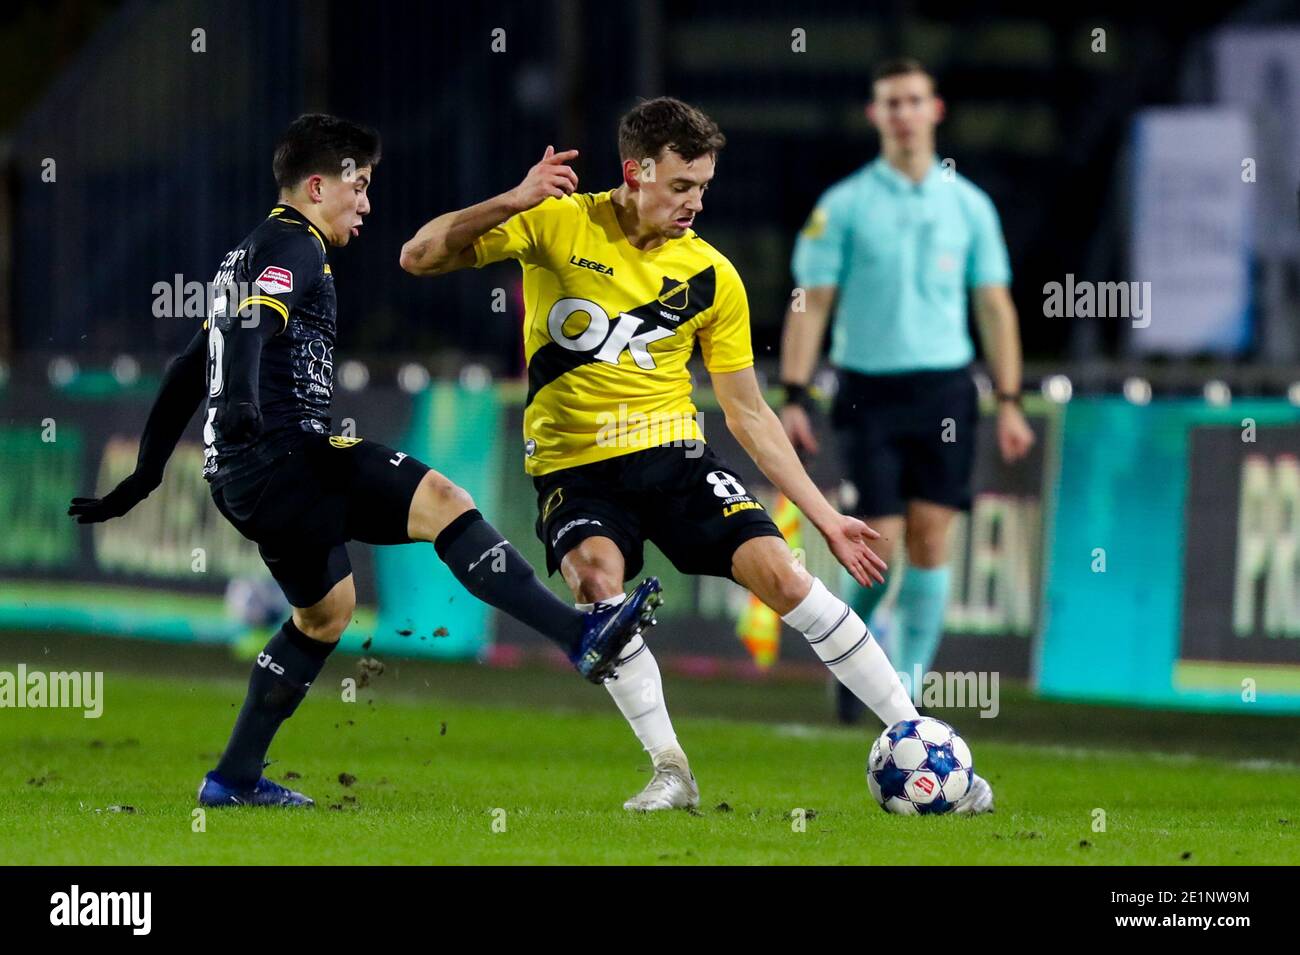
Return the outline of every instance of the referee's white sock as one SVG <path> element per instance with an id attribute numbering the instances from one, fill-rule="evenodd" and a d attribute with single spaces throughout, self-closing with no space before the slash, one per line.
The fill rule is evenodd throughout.
<path id="1" fill-rule="evenodd" d="M 657 662 L 643 639 L 639 634 L 625 647 L 614 671 L 618 679 L 607 680 L 604 685 L 656 766 L 667 756 L 687 765 L 686 757 L 677 740 L 664 698 L 661 675 Z M 599 605 L 615 605 L 623 601 L 625 594 L 618 594 L 593 603 L 575 603 L 579 610 L 588 611 Z"/>
<path id="2" fill-rule="evenodd" d="M 889 727 L 902 719 L 916 719 L 918 713 L 889 660 L 861 619 L 847 604 L 829 591 L 819 579 L 814 578 L 811 590 L 798 606 L 782 617 L 785 622 L 803 634 L 819 657 L 837 678 Z"/>

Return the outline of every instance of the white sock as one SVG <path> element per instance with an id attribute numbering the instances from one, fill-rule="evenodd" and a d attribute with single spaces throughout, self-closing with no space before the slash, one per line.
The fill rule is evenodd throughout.
<path id="1" fill-rule="evenodd" d="M 814 578 L 811 590 L 802 602 L 781 619 L 803 634 L 819 657 L 837 678 L 857 696 L 888 727 L 901 720 L 918 718 L 918 713 L 889 660 L 861 619 L 848 605 L 829 591 L 819 579 Z"/>
<path id="2" fill-rule="evenodd" d="M 661 675 L 657 662 L 642 637 L 638 635 L 624 648 L 614 672 L 617 677 L 603 684 L 656 766 L 667 756 L 676 756 L 685 764 L 686 759 L 675 734 L 664 698 Z M 626 594 L 618 594 L 591 604 L 576 603 L 577 610 L 588 611 L 599 605 L 616 605 L 624 600 Z"/>

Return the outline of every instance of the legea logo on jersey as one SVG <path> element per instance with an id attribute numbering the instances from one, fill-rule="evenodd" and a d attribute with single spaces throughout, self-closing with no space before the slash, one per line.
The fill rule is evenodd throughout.
<path id="1" fill-rule="evenodd" d="M 657 326 L 639 332 L 645 320 L 626 313 L 619 314 L 614 322 L 605 310 L 594 302 L 578 298 L 565 298 L 556 302 L 547 316 L 547 330 L 551 339 L 561 347 L 574 352 L 594 352 L 593 359 L 616 365 L 625 349 L 639 368 L 654 370 L 656 365 L 648 347 L 651 343 L 674 336 L 676 330 Z M 568 320 L 581 313 L 585 313 L 589 319 L 582 331 L 572 334 L 565 331 Z"/>
<path id="2" fill-rule="evenodd" d="M 600 262 L 582 257 L 571 255 L 568 262 L 576 267 L 588 269 L 610 277 L 614 277 L 614 269 Z"/>

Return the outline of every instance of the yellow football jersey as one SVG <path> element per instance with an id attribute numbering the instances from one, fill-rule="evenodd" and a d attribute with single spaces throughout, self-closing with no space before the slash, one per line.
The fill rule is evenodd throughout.
<path id="1" fill-rule="evenodd" d="M 474 244 L 476 268 L 512 257 L 522 264 L 526 313 L 524 327 L 528 385 L 524 423 L 525 470 L 534 476 L 674 442 L 702 441 L 687 365 L 698 337 L 706 369 L 716 374 L 753 366 L 747 298 L 737 271 L 721 253 L 691 231 L 648 252 L 637 251 L 627 240 L 617 220 L 610 192 L 551 198 L 482 235 Z"/>

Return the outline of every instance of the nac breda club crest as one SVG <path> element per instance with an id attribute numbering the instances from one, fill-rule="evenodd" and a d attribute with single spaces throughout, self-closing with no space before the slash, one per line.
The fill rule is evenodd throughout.
<path id="1" fill-rule="evenodd" d="M 685 310 L 689 304 L 689 280 L 683 281 L 670 278 L 665 276 L 657 301 L 664 306 L 675 311 Z"/>

